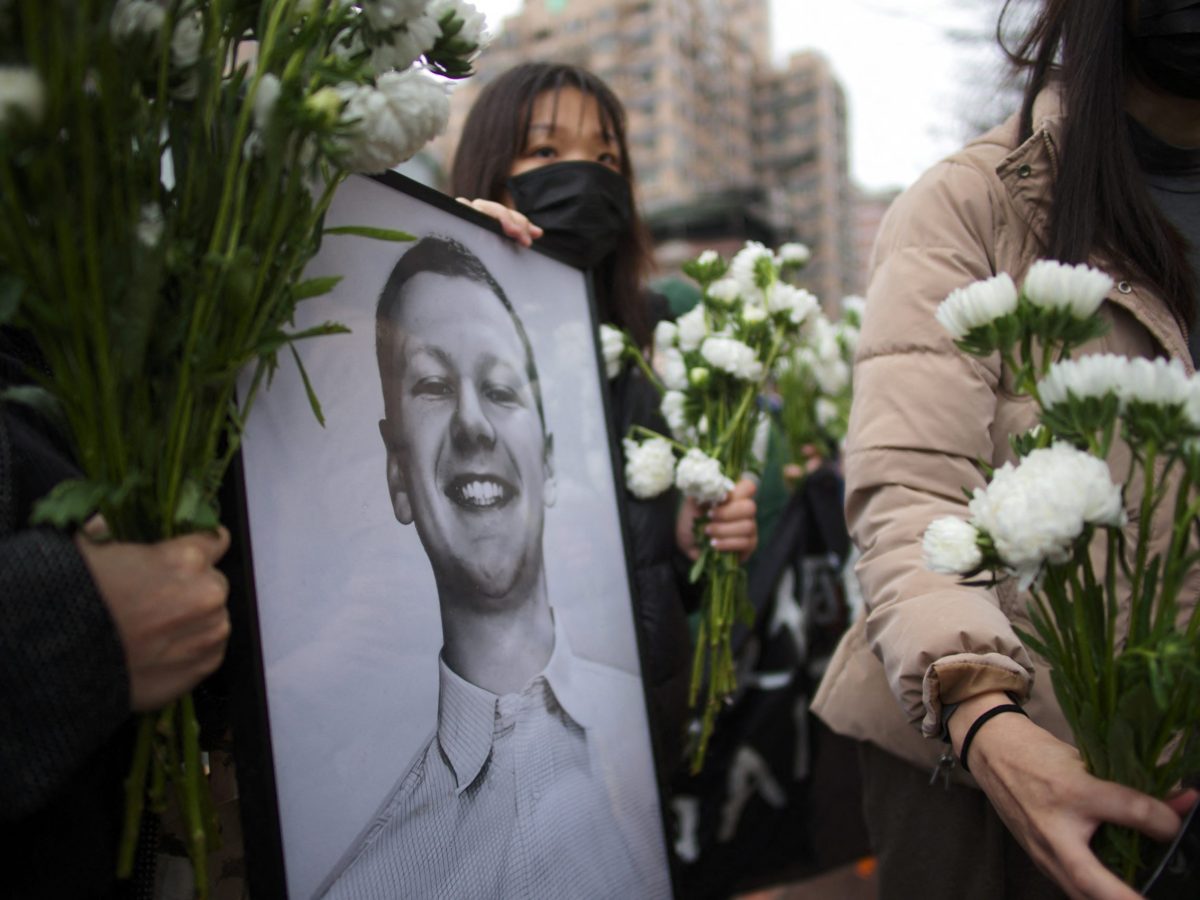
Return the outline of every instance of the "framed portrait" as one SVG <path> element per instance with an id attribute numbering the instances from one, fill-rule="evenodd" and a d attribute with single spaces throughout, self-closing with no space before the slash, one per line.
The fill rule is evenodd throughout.
<path id="1" fill-rule="evenodd" d="M 342 276 L 333 292 L 300 304 L 296 331 L 336 320 L 350 331 L 297 344 L 307 380 L 285 359 L 257 402 L 242 444 L 245 531 L 251 584 L 241 629 L 251 676 L 261 696 L 238 714 L 236 742 L 251 889 L 264 896 L 393 900 L 404 898 L 668 897 L 672 894 L 660 783 L 655 771 L 622 512 L 623 487 L 606 415 L 607 391 L 587 273 L 503 237 L 493 221 L 415 182 L 390 174 L 349 179 L 335 197 L 325 224 L 406 231 L 416 240 L 401 243 L 328 232 L 305 277 Z M 310 410 L 310 388 L 323 409 L 323 427 Z"/>

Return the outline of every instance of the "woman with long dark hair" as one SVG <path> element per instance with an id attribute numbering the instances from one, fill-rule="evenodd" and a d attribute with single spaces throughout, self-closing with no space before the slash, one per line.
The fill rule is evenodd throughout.
<path id="1" fill-rule="evenodd" d="M 1030 74 L 1020 113 L 931 169 L 891 207 L 877 240 L 855 375 L 855 401 L 844 461 L 848 524 L 863 555 L 858 570 L 868 614 L 848 632 L 826 674 L 814 708 L 834 730 L 860 740 L 866 819 L 879 857 L 882 898 L 1008 898 L 1136 896 L 1093 856 L 1087 844 L 1101 822 L 1131 826 L 1161 841 L 1172 838 L 1196 792 L 1185 792 L 1167 803 L 1086 774 L 1052 690 L 1045 664 L 1024 648 L 1016 631 L 1031 631 L 1024 596 L 1009 582 L 987 591 L 929 571 L 922 561 L 921 534 L 940 515 L 966 516 L 964 492 L 986 483 L 978 461 L 996 468 L 1014 457 L 1007 437 L 1036 425 L 1036 408 L 1015 395 L 1010 374 L 998 359 L 977 360 L 960 353 L 933 313 L 952 290 L 1006 271 L 1019 282 L 1035 258 L 1088 263 L 1112 275 L 1115 286 L 1099 311 L 1111 328 L 1079 352 L 1177 358 L 1192 372 L 1196 362 L 1196 275 L 1200 265 L 1200 5 L 1192 0 L 1045 0 L 1027 36 L 1011 55 Z M 970 777 L 951 764 L 971 730 Z M 1200 584 L 1180 592 L 1194 605 Z"/>
<path id="2" fill-rule="evenodd" d="M 636 210 L 633 169 L 626 138 L 625 113 L 619 100 L 601 79 L 583 68 L 566 64 L 526 63 L 504 72 L 485 86 L 466 119 L 452 167 L 451 190 L 464 202 L 499 220 L 506 233 L 528 247 L 534 240 L 591 269 L 601 320 L 627 330 L 641 348 L 650 345 L 654 324 L 663 314 L 643 284 L 653 261 L 649 235 Z M 697 507 L 670 492 L 648 501 L 627 497 L 642 632 L 647 644 L 645 679 L 650 689 L 651 713 L 661 769 L 671 772 L 682 758 L 690 650 L 684 599 L 688 558 L 697 556 L 692 530 Z M 714 547 L 748 556 L 757 544 L 753 481 L 741 479 L 724 502 L 711 511 L 706 533 Z M 668 433 L 659 415 L 657 394 L 640 373 L 628 366 L 610 385 L 616 432 L 624 436 L 635 423 Z"/>

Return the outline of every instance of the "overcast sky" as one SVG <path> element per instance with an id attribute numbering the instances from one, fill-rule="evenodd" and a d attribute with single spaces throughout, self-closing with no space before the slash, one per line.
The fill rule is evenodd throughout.
<path id="1" fill-rule="evenodd" d="M 980 0 L 771 0 L 774 57 L 779 61 L 795 50 L 818 49 L 830 59 L 846 90 L 850 114 L 851 164 L 853 178 L 867 188 L 902 187 L 912 182 L 925 168 L 961 144 L 962 130 L 953 113 L 962 102 L 964 79 L 978 80 L 968 64 L 970 56 L 992 55 L 990 48 L 967 49 L 951 40 L 946 32 L 957 28 L 990 29 L 991 3 Z M 491 31 L 499 30 L 503 17 L 519 10 L 522 0 L 471 0 L 488 18 Z"/>

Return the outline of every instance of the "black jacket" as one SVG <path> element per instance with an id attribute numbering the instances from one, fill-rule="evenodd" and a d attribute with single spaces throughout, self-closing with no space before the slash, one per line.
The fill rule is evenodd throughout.
<path id="1" fill-rule="evenodd" d="M 659 770 L 668 780 L 681 763 L 687 719 L 687 696 L 691 653 L 687 611 L 693 604 L 693 591 L 687 581 L 688 562 L 675 543 L 675 521 L 679 495 L 673 490 L 650 500 L 639 500 L 625 492 L 638 616 L 643 652 L 643 674 L 647 687 Z M 667 435 L 669 431 L 658 410 L 659 394 L 636 369 L 627 366 L 611 384 L 611 406 L 617 439 L 624 438 L 635 423 Z"/>

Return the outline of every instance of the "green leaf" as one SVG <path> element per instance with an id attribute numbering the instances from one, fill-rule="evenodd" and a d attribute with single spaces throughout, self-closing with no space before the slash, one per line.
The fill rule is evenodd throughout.
<path id="1" fill-rule="evenodd" d="M 309 402 L 315 417 L 320 425 L 324 427 L 326 423 L 321 408 L 318 398 L 311 384 L 309 377 L 300 357 L 294 346 L 289 345 L 289 348 L 295 361 L 302 379 Z"/>
<path id="2" fill-rule="evenodd" d="M 694 562 L 689 571 L 688 577 L 689 583 L 697 583 L 702 577 L 707 559 L 707 551 L 704 551 Z"/>
<path id="3" fill-rule="evenodd" d="M 57 430 L 62 435 L 69 435 L 69 425 L 60 400 L 47 389 L 34 385 L 21 385 L 10 387 L 0 391 L 0 402 L 7 402 L 26 406 Z"/>
<path id="4" fill-rule="evenodd" d="M 296 284 L 292 289 L 293 299 L 297 302 L 328 293 L 342 280 L 343 276 L 327 276 L 310 279 Z"/>
<path id="5" fill-rule="evenodd" d="M 0 273 L 0 325 L 7 323 L 14 315 L 19 305 L 24 288 L 23 282 L 15 276 L 7 273 Z"/>
<path id="6" fill-rule="evenodd" d="M 289 341 L 296 341 L 321 336 L 339 334 L 347 334 L 351 333 L 351 329 L 343 324 L 331 321 L 327 321 L 319 325 L 297 332 L 285 335 Z"/>
<path id="7" fill-rule="evenodd" d="M 366 226 L 340 226 L 324 230 L 324 234 L 339 235 L 354 235 L 379 240 L 397 242 L 409 242 L 417 240 L 415 236 L 402 231 Z"/>
<path id="8" fill-rule="evenodd" d="M 194 479 L 188 478 L 183 483 L 173 516 L 175 524 L 185 526 L 187 530 L 215 530 L 219 524 L 218 510 L 211 498 L 206 498 L 199 484 Z"/>
<path id="9" fill-rule="evenodd" d="M 350 333 L 350 329 L 346 326 L 335 322 L 326 322 L 319 325 L 294 333 L 289 333 L 277 330 L 264 335 L 257 346 L 252 351 L 253 355 L 265 358 L 271 357 L 282 347 L 296 341 L 319 336 Z"/>
<path id="10" fill-rule="evenodd" d="M 35 525 L 49 525 L 59 528 L 67 528 L 84 522 L 96 511 L 100 504 L 111 492 L 111 485 L 79 479 L 69 479 L 59 483 L 35 505 L 30 522 Z"/>

